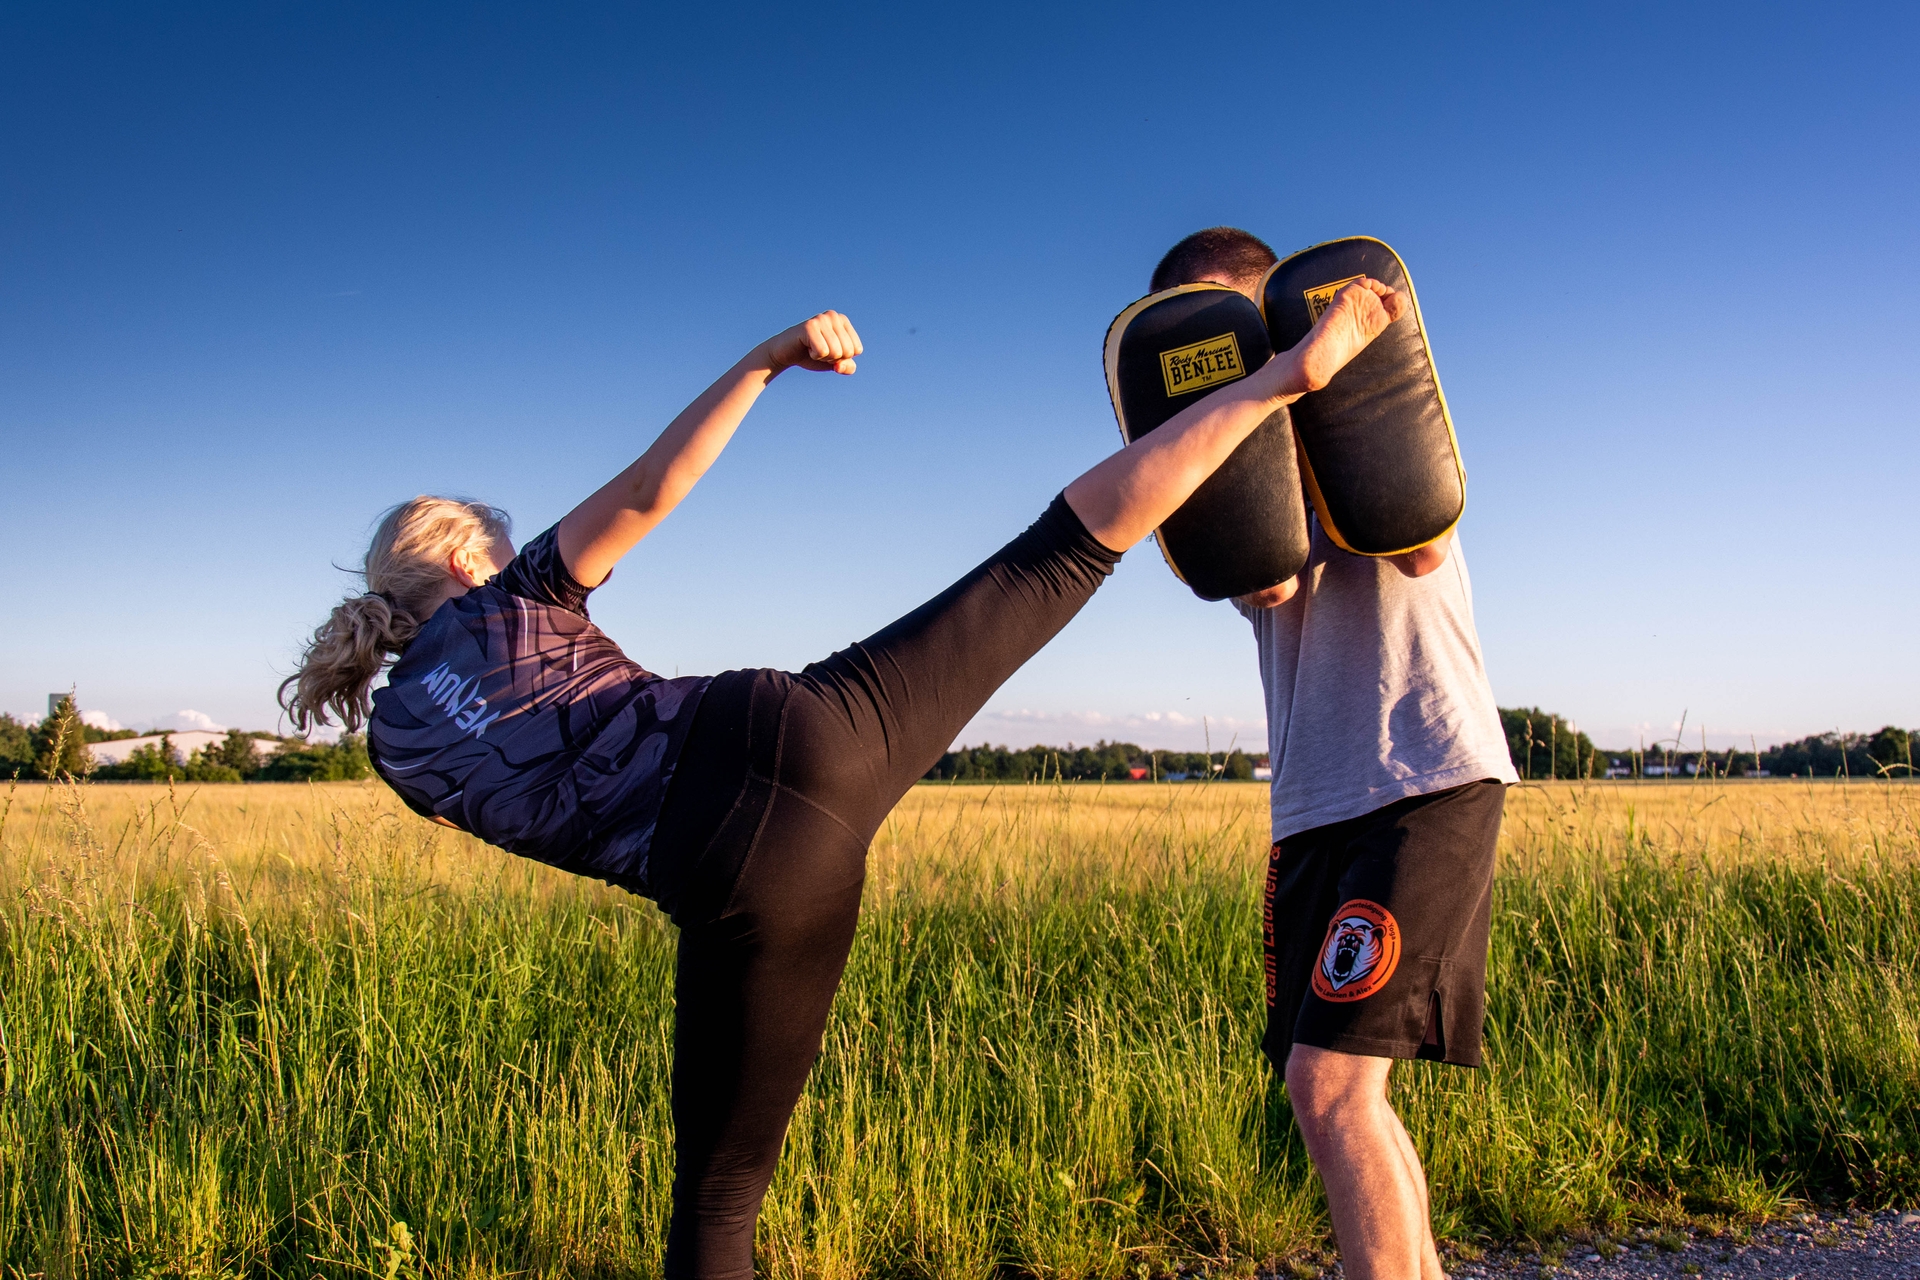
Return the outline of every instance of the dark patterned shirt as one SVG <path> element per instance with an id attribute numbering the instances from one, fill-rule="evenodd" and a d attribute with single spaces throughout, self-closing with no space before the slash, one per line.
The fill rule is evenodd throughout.
<path id="1" fill-rule="evenodd" d="M 426 816 L 438 816 L 503 849 L 642 893 L 648 892 L 648 852 L 663 798 L 708 677 L 662 678 L 633 663 L 586 615 L 588 590 L 571 577 L 558 551 L 555 528 L 536 537 L 495 579 L 440 607 L 390 671 L 388 685 L 375 693 L 367 742 L 377 770 L 411 808 Z"/>

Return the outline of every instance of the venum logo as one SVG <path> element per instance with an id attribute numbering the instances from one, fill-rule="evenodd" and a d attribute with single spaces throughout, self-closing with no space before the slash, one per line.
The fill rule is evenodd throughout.
<path id="1" fill-rule="evenodd" d="M 500 712 L 486 713 L 487 701 L 473 694 L 479 682 L 478 675 L 462 679 L 446 662 L 420 678 L 419 683 L 426 687 L 434 704 L 440 707 L 459 729 L 477 739 L 482 737 L 486 728 L 499 718 Z"/>

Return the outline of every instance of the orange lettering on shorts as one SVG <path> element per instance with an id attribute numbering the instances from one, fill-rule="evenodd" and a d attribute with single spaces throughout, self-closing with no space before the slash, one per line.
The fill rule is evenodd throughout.
<path id="1" fill-rule="evenodd" d="M 1274 930 L 1274 900 L 1278 882 L 1280 846 L 1276 841 L 1271 850 L 1263 902 L 1262 923 L 1266 1001 L 1270 1009 L 1277 1001 L 1277 965 Z"/>

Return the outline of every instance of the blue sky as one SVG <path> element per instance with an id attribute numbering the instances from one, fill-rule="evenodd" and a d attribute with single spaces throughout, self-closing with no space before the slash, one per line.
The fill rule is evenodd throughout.
<path id="1" fill-rule="evenodd" d="M 992 550 L 1117 441 L 1100 374 L 1100 339 L 1169 243 L 1198 226 L 1233 222 L 1287 250 L 1357 232 L 1395 244 L 1414 273 L 1471 475 L 1463 538 L 1495 694 L 1569 715 L 1607 744 L 1666 734 L 1683 713 L 1716 744 L 1920 721 L 1912 534 L 1919 477 L 1915 9 L 1889 6 L 1211 6 L 754 9 L 254 4 L 250 6 L 9 5 L 0 22 L 0 522 L 13 587 L 0 640 L 0 709 L 36 712 L 57 688 L 124 723 L 275 725 L 272 688 L 334 599 L 381 508 L 421 490 L 485 497 L 534 534 L 635 454 L 687 399 L 761 337 L 828 305 L 850 313 L 869 345 L 855 379 L 781 378 L 706 483 L 595 598 L 595 617 L 637 660 L 666 673 L 803 663 L 889 622 Z M 1251 636 L 1229 607 L 1198 603 L 1143 546 L 1060 639 L 1013 680 L 962 737 L 1019 743 L 1118 737 L 1168 748 L 1264 740 Z"/>

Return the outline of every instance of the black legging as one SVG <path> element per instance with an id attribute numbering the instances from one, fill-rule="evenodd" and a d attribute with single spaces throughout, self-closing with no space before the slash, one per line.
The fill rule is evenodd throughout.
<path id="1" fill-rule="evenodd" d="M 665 1271 L 670 1280 L 731 1280 L 752 1275 L 755 1222 L 793 1109 L 813 1063 L 854 934 L 869 842 L 900 797 L 928 771 L 991 694 L 1071 619 L 1120 558 L 1095 540 L 1060 497 L 1036 523 L 948 590 L 870 638 L 796 674 L 766 669 L 726 672 L 709 686 L 688 737 L 656 832 L 654 849 L 688 868 L 661 900 L 680 926 L 673 1071 L 676 1171 Z"/>

